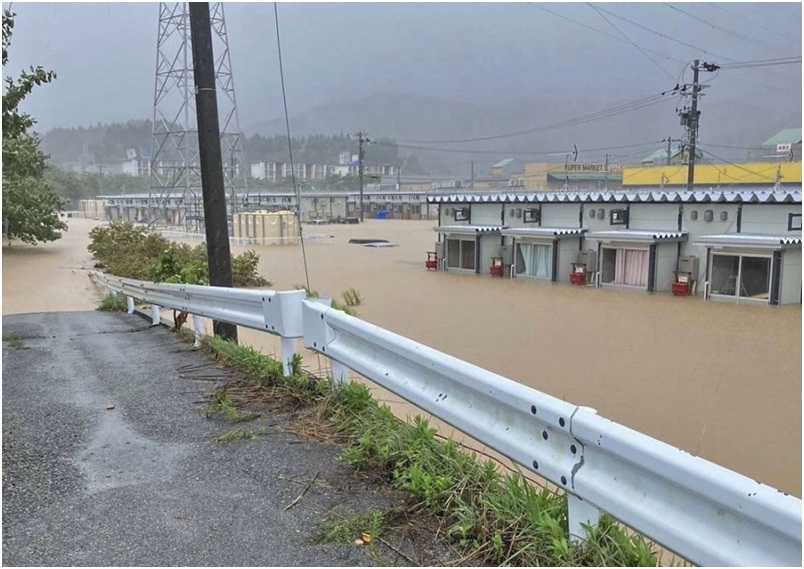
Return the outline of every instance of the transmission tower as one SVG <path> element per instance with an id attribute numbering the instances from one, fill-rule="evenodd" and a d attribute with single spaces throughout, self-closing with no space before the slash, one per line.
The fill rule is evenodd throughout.
<path id="1" fill-rule="evenodd" d="M 188 231 L 202 231 L 204 222 L 201 201 L 201 173 L 199 159 L 189 8 L 188 3 L 160 3 L 154 90 L 151 171 L 151 182 L 149 200 L 151 211 L 161 207 L 162 217 L 166 215 L 168 200 L 180 196 L 184 218 L 172 222 L 183 223 Z M 228 197 L 228 216 L 235 212 L 237 192 L 247 192 L 242 133 L 240 128 L 223 2 L 210 3 L 210 19 L 212 34 L 225 189 Z M 160 218 L 158 213 L 151 223 Z"/>

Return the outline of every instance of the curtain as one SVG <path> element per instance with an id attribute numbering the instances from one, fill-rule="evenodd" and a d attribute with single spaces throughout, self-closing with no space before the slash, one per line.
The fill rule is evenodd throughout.
<path id="1" fill-rule="evenodd" d="M 648 277 L 649 252 L 645 250 L 637 250 L 625 249 L 625 277 L 624 284 L 631 286 L 647 287 Z"/>
<path id="2" fill-rule="evenodd" d="M 525 244 L 519 244 L 519 249 L 524 265 L 524 274 L 531 277 L 547 279 L 551 279 L 552 263 L 552 257 L 551 246 L 547 245 Z"/>
<path id="3" fill-rule="evenodd" d="M 649 252 L 646 250 L 630 249 L 617 249 L 616 252 L 614 284 L 640 287 L 647 287 L 649 266 Z"/>

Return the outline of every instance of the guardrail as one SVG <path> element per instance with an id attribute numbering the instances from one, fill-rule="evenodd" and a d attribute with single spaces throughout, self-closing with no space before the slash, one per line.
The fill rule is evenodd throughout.
<path id="1" fill-rule="evenodd" d="M 343 382 L 351 369 L 567 491 L 571 536 L 584 538 L 584 524 L 595 523 L 603 511 L 692 562 L 701 565 L 801 565 L 801 500 L 597 415 L 596 410 L 568 403 L 331 308 L 325 300 L 306 300 L 304 291 L 279 292 L 142 282 L 91 273 L 93 280 L 101 286 L 154 305 L 154 323 L 158 323 L 158 307 L 171 308 L 282 336 L 286 373 L 298 338 L 304 338 L 304 346 L 333 360 L 333 379 Z"/>

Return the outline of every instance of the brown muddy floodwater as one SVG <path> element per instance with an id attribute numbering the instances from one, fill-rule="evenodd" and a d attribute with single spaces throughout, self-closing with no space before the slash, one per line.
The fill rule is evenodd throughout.
<path id="1" fill-rule="evenodd" d="M 434 248 L 433 221 L 371 220 L 362 225 L 305 226 L 311 286 L 323 296 L 339 296 L 346 288 L 358 288 L 365 302 L 358 309 L 361 318 L 570 402 L 596 408 L 601 415 L 788 492 L 801 496 L 801 306 L 775 308 L 711 303 L 668 295 L 588 289 L 527 280 L 502 280 L 481 276 L 428 272 L 424 268 L 425 252 Z M 73 268 L 92 265 L 85 251 L 86 233 L 94 223 L 74 220 L 64 240 L 32 252 L 3 248 L 3 313 L 91 308 L 97 301 L 86 276 Z M 280 290 L 305 282 L 299 246 L 252 246 L 261 256 L 261 272 Z M 241 339 L 269 353 L 278 353 L 278 341 L 269 335 L 243 330 Z M 399 247 L 373 248 L 347 244 L 352 237 L 389 239 Z M 413 411 L 393 395 L 376 390 L 401 416 Z M 326 365 L 322 358 L 308 356 L 307 365 L 314 369 Z"/>

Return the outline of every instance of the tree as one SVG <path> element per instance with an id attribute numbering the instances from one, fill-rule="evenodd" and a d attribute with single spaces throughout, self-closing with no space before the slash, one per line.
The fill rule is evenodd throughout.
<path id="1" fill-rule="evenodd" d="M 44 179 L 45 156 L 39 148 L 40 140 L 34 132 L 28 132 L 36 122 L 30 115 L 19 111 L 19 106 L 34 87 L 48 83 L 55 78 L 55 73 L 38 66 L 22 72 L 16 81 L 9 77 L 4 78 L 4 93 L 2 97 L 2 126 L 3 130 L 2 151 L 3 166 L 2 173 L 3 232 L 9 240 L 15 238 L 31 244 L 55 240 L 61 237 L 61 232 L 68 227 L 59 217 L 58 213 L 63 207 L 63 202 L 51 189 Z M 14 13 L 5 9 L 2 18 L 2 63 L 5 68 L 8 62 L 8 55 L 14 24 Z"/>

